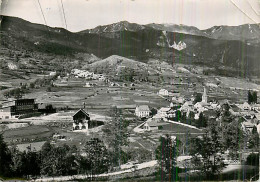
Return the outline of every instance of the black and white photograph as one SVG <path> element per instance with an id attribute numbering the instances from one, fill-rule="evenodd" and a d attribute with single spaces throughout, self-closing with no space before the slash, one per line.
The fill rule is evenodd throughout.
<path id="1" fill-rule="evenodd" d="M 230 181 L 260 182 L 260 177 L 260 91 L 260 0 L 0 0 L 0 182 L 58 182 L 111 181 L 123 182 L 196 181 Z"/>

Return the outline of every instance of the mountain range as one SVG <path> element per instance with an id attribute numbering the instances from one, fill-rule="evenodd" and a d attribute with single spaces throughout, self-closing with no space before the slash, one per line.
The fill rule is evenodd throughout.
<path id="1" fill-rule="evenodd" d="M 141 25 L 124 21 L 74 33 L 68 31 L 62 28 L 54 28 L 38 24 L 34 24 L 19 18 L 3 16 L 1 26 L 1 43 L 2 47 L 14 50 L 21 50 L 46 53 L 55 55 L 65 55 L 73 58 L 76 53 L 86 53 L 93 54 L 102 59 L 114 55 L 122 56 L 142 62 L 147 62 L 150 58 L 166 61 L 170 63 L 200 64 L 211 67 L 223 72 L 230 70 L 226 73 L 240 76 L 256 75 L 260 77 L 260 66 L 259 62 L 260 52 L 260 29 L 258 24 L 247 24 L 239 26 L 217 26 L 204 30 L 199 30 L 198 28 L 184 25 L 160 24 L 153 24 Z"/>

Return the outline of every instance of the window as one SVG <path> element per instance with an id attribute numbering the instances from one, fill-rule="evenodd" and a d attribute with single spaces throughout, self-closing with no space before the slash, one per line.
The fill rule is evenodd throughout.
<path id="1" fill-rule="evenodd" d="M 9 119 L 9 116 L 5 116 L 5 119 Z"/>

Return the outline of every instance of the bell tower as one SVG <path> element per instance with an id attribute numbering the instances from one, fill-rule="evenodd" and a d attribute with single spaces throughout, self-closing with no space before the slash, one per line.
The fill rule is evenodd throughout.
<path id="1" fill-rule="evenodd" d="M 204 86 L 204 91 L 202 97 L 202 102 L 207 103 L 207 92 L 205 87 Z"/>

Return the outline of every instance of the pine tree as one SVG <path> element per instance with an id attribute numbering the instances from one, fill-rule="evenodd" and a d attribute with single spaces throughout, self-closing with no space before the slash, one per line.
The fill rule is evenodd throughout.
<path id="1" fill-rule="evenodd" d="M 176 171 L 176 161 L 178 154 L 177 146 L 178 141 L 173 141 L 169 135 L 164 136 L 166 137 L 161 137 L 160 140 L 160 145 L 157 147 L 156 152 L 156 158 L 158 162 L 159 166 L 158 172 L 159 172 L 161 180 L 165 180 L 169 181 L 173 180 L 178 179 L 178 177 Z"/>
<path id="2" fill-rule="evenodd" d="M 255 90 L 252 95 L 252 101 L 253 103 L 257 103 L 257 92 Z"/>
<path id="3" fill-rule="evenodd" d="M 8 148 L 6 143 L 4 141 L 2 134 L 0 134 L 0 176 L 6 176 L 10 174 L 10 170 L 11 158 L 10 152 Z"/>
<path id="4" fill-rule="evenodd" d="M 248 94 L 248 102 L 250 105 L 253 101 L 253 97 L 251 91 L 249 89 Z"/>
<path id="5" fill-rule="evenodd" d="M 112 159 L 115 166 L 120 166 L 122 162 L 121 160 L 122 160 L 124 156 L 124 151 L 123 153 L 122 147 L 128 145 L 128 139 L 127 141 L 128 135 L 127 127 L 129 123 L 122 117 L 122 110 L 119 109 L 115 107 L 111 109 L 111 117 L 113 118 L 111 123 L 109 125 L 109 129 L 111 132 L 111 136 L 110 134 L 111 140 L 109 143 L 110 147 L 113 151 L 113 154 Z"/>

